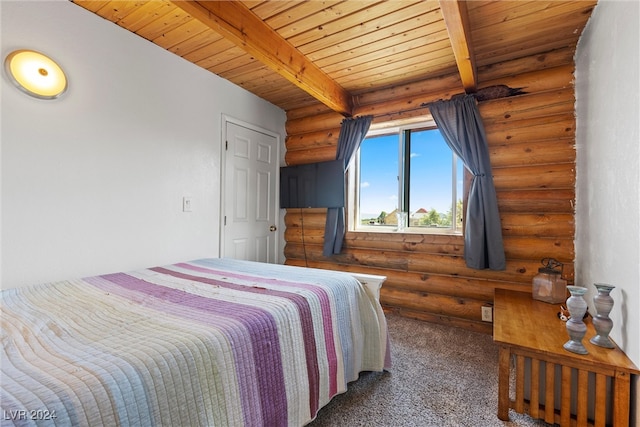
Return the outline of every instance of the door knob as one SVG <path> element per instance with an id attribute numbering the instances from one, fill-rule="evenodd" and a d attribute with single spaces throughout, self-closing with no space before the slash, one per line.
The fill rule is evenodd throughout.
<path id="1" fill-rule="evenodd" d="M 277 227 L 275 225 L 271 225 L 270 227 L 270 231 L 273 232 L 277 230 Z"/>

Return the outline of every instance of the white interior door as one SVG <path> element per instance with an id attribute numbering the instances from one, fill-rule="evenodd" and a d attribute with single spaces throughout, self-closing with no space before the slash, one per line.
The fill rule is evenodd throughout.
<path id="1" fill-rule="evenodd" d="M 222 189 L 223 195 L 221 253 L 223 257 L 273 263 L 277 263 L 277 248 L 278 242 L 276 230 L 278 219 L 277 179 L 279 171 L 279 162 L 278 137 L 268 134 L 233 121 L 225 120 L 225 131 L 226 135 Z"/>

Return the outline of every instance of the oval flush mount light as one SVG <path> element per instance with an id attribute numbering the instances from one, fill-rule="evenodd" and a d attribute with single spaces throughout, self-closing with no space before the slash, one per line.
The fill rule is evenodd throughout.
<path id="1" fill-rule="evenodd" d="M 64 72 L 57 63 L 42 53 L 30 50 L 18 50 L 9 54 L 5 60 L 5 70 L 14 84 L 22 91 L 32 96 L 42 99 L 55 99 L 67 90 L 67 80 Z"/>

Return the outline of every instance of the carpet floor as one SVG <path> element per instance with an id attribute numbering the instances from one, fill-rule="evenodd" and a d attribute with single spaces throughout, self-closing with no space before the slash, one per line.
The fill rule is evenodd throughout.
<path id="1" fill-rule="evenodd" d="M 362 373 L 357 381 L 350 383 L 347 392 L 333 398 L 331 402 L 319 412 L 317 418 L 308 425 L 312 427 L 355 426 L 436 426 L 440 427 L 449 426 L 489 427 L 494 426 L 548 426 L 548 424 L 510 411 L 510 422 L 502 421 L 497 418 L 498 370 L 498 348 L 493 342 L 491 336 L 462 329 L 405 318 L 395 315 L 387 315 L 390 336 L 393 366 L 389 372 L 375 373 L 370 372 Z"/>

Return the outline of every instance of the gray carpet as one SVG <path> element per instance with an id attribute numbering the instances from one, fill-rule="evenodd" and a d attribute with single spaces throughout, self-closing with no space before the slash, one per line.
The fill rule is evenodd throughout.
<path id="1" fill-rule="evenodd" d="M 456 328 L 389 315 L 387 317 L 391 339 L 393 366 L 389 373 L 362 373 L 359 380 L 351 383 L 346 393 L 337 396 L 323 409 L 309 426 L 315 427 L 334 426 L 466 426 L 473 427 L 496 426 L 548 426 L 548 424 L 510 411 L 511 420 L 505 423 L 497 418 L 498 363 L 498 349 L 490 336 Z"/>

